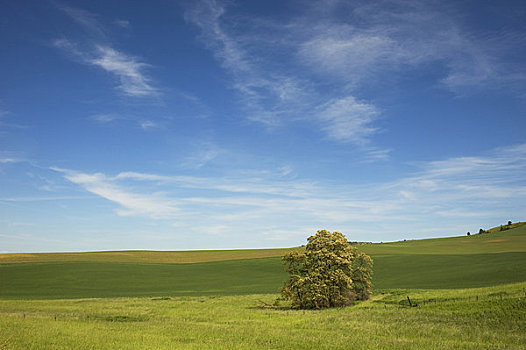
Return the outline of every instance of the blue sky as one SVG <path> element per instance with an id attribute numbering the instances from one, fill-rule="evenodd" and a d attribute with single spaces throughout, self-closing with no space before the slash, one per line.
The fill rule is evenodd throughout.
<path id="1" fill-rule="evenodd" d="M 0 1 L 0 252 L 76 251 L 131 249 L 185 250 L 192 249 L 287 247 L 305 243 L 305 238 L 319 229 L 342 231 L 350 240 L 381 241 L 458 235 L 526 218 L 526 3 L 519 1 L 218 1 Z"/>

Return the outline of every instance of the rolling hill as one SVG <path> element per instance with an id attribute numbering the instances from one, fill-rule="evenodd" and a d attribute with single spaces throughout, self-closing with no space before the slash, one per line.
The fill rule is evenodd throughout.
<path id="1" fill-rule="evenodd" d="M 233 295 L 263 293 L 277 293 L 286 277 L 280 257 L 288 251 L 301 248 L 282 249 L 166 252 L 141 251 L 74 253 L 20 254 L 0 254 L 0 298 L 21 299 L 52 299 L 67 298 L 202 295 Z M 413 288 L 461 288 L 480 287 L 526 281 L 526 227 L 524 223 L 511 229 L 470 236 L 359 245 L 358 247 L 374 258 L 374 289 Z"/>

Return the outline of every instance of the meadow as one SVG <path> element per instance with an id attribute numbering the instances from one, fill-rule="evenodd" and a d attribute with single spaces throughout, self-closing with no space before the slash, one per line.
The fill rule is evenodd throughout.
<path id="1" fill-rule="evenodd" d="M 316 311 L 292 310 L 283 301 L 274 304 L 285 277 L 280 258 L 288 249 L 184 252 L 118 252 L 51 254 L 3 255 L 0 260 L 0 349 L 275 349 L 373 349 L 526 349 L 526 225 L 518 225 L 514 229 L 470 236 L 376 244 L 364 244 L 357 246 L 372 256 L 375 262 L 374 293 L 372 299 L 346 308 Z"/>
<path id="2" fill-rule="evenodd" d="M 526 342 L 526 283 L 476 289 L 444 290 L 396 290 L 377 292 L 372 299 L 347 308 L 306 311 L 270 307 L 277 295 L 259 295 L 172 297 L 112 298 L 53 300 L 0 300 L 0 349 L 7 349 L 405 349 L 524 349 Z M 408 307 L 407 296 L 415 303 L 417 307 Z"/>

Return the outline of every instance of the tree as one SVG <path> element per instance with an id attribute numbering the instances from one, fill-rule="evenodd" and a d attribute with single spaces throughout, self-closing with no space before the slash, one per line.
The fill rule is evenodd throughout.
<path id="1" fill-rule="evenodd" d="M 467 236 L 470 236 L 471 235 L 469 231 L 467 232 Z M 479 231 L 479 233 L 480 233 L 480 232 Z"/>
<path id="2" fill-rule="evenodd" d="M 282 290 L 283 297 L 292 301 L 294 307 L 310 309 L 317 309 L 329 307 L 350 305 L 356 299 L 366 300 L 371 292 L 372 259 L 350 245 L 343 234 L 338 232 L 331 233 L 325 230 L 320 230 L 314 236 L 310 236 L 304 252 L 293 252 L 284 256 L 283 261 L 290 276 Z"/>
<path id="3" fill-rule="evenodd" d="M 353 289 L 356 294 L 358 300 L 366 300 L 370 297 L 372 290 L 372 271 L 373 261 L 371 257 L 362 252 L 358 252 L 353 262 L 353 272 L 352 276 L 353 284 Z"/>
<path id="4" fill-rule="evenodd" d="M 508 226 L 512 225 L 512 221 L 508 221 L 508 225 L 507 223 Z"/>

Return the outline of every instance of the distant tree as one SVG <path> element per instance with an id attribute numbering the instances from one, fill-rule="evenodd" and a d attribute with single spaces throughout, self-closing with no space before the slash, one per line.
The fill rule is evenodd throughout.
<path id="1" fill-rule="evenodd" d="M 507 223 L 508 226 L 512 225 L 512 221 L 508 221 L 508 225 Z"/>
<path id="2" fill-rule="evenodd" d="M 479 230 L 479 234 L 481 234 L 485 232 L 481 227 Z"/>
<path id="3" fill-rule="evenodd" d="M 309 237 L 304 253 L 298 252 L 289 253 L 282 258 L 289 276 L 282 291 L 282 296 L 291 301 L 294 307 L 309 309 L 316 309 L 339 306 L 347 306 L 357 299 L 367 299 L 371 292 L 372 259 L 349 244 L 342 233 L 320 230 L 314 235 Z"/>
<path id="4" fill-rule="evenodd" d="M 471 235 L 469 231 L 467 232 L 467 236 L 470 236 Z"/>

